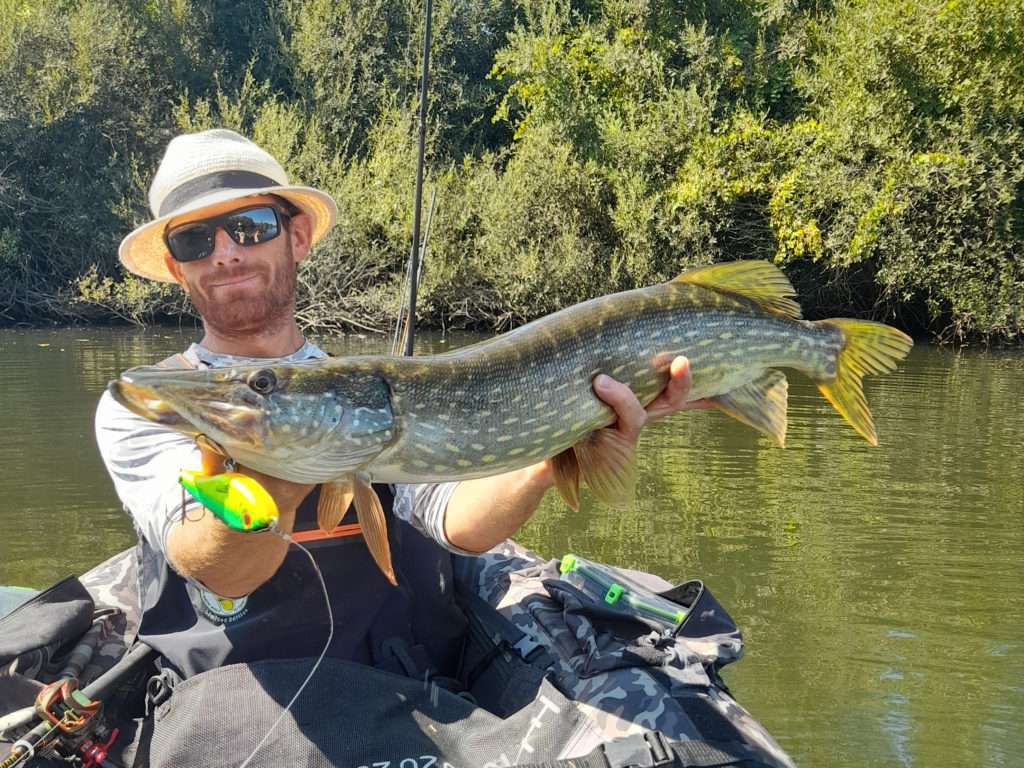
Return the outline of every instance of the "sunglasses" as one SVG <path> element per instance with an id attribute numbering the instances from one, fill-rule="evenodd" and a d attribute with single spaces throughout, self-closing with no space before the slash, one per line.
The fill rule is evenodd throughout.
<path id="1" fill-rule="evenodd" d="M 246 247 L 265 243 L 279 236 L 286 215 L 272 205 L 261 205 L 169 228 L 164 235 L 165 242 L 173 258 L 179 262 L 190 262 L 203 259 L 211 255 L 214 249 L 217 228 L 223 229 L 236 244 Z"/>

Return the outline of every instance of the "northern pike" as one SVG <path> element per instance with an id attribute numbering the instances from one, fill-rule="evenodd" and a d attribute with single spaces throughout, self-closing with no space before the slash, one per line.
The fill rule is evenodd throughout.
<path id="1" fill-rule="evenodd" d="M 601 500 L 618 505 L 631 499 L 635 474 L 632 451 L 616 444 L 613 431 L 600 429 L 614 422 L 615 413 L 592 392 L 592 379 L 602 373 L 627 384 L 645 406 L 668 384 L 670 363 L 678 354 L 689 358 L 692 378 L 690 400 L 709 399 L 722 411 L 784 444 L 787 421 L 787 378 L 778 368 L 792 368 L 805 373 L 865 441 L 877 445 L 876 433 L 862 388 L 862 375 L 892 371 L 913 345 L 909 336 L 885 324 L 855 319 L 803 320 L 792 286 L 781 271 L 767 262 L 741 261 L 696 268 L 667 283 L 605 296 L 569 307 L 497 337 L 448 353 L 421 357 L 351 356 L 296 363 L 186 371 L 153 368 L 129 370 L 108 386 L 116 400 L 139 415 L 203 440 L 239 463 L 269 475 L 298 482 L 323 484 L 318 518 L 322 528 L 333 528 L 354 499 L 369 549 L 389 579 L 394 582 L 383 512 L 369 481 L 412 483 L 469 479 L 508 472 L 551 457 L 557 488 L 569 505 L 577 506 L 581 477 Z"/>

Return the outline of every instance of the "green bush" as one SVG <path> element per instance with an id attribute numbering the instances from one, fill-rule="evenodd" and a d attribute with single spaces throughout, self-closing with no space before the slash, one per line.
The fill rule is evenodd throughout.
<path id="1" fill-rule="evenodd" d="M 609 223 L 606 212 L 606 188 L 599 178 L 573 156 L 569 145 L 550 132 L 536 131 L 522 141 L 508 161 L 500 164 L 494 156 L 464 168 L 461 189 L 450 185 L 449 199 L 443 198 L 437 217 L 438 239 L 431 249 L 425 293 L 436 310 L 462 324 L 508 327 L 597 295 L 607 283 Z"/>
<path id="2" fill-rule="evenodd" d="M 773 259 L 794 278 L 809 316 L 838 313 L 889 318 L 945 339 L 1020 339 L 1024 309 L 1024 277 L 1018 260 L 1024 229 L 1024 8 L 994 0 L 931 2 L 904 0 L 702 0 L 488 0 L 479 4 L 440 0 L 435 9 L 426 201 L 437 195 L 420 295 L 420 321 L 433 325 L 505 328 L 594 295 L 667 280 L 691 265 L 741 258 Z M 340 224 L 301 270 L 299 310 L 303 323 L 324 328 L 387 328 L 396 310 L 409 246 L 416 147 L 421 8 L 388 0 L 366 2 L 177 0 L 167 3 L 102 0 L 0 0 L 6 23 L 0 33 L 0 187 L 0 322 L 49 317 L 149 321 L 189 311 L 179 292 L 126 278 L 115 257 L 123 234 L 149 217 L 145 192 L 167 141 L 176 133 L 226 125 L 251 136 L 280 158 L 294 179 L 329 190 L 340 201 Z"/>
<path id="3" fill-rule="evenodd" d="M 1019 55 L 1024 37 L 1024 10 L 1017 3 L 952 1 L 943 4 L 871 2 L 845 4 L 816 31 L 820 50 L 798 74 L 817 125 L 813 141 L 794 145 L 793 167 L 784 195 L 775 202 L 780 220 L 817 221 L 823 236 L 821 257 L 837 267 L 868 266 L 890 311 L 916 300 L 925 302 L 935 332 L 957 338 L 972 334 L 1011 339 L 1020 335 L 1024 288 L 1019 260 L 1024 226 L 1024 59 Z M 785 262 L 802 257 L 786 252 Z"/>

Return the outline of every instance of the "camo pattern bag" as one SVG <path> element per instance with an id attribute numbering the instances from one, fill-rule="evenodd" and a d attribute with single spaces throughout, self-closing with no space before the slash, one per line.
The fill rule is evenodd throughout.
<path id="1" fill-rule="evenodd" d="M 52 672 L 61 653 L 90 628 L 94 609 L 93 600 L 76 577 L 68 577 L 33 597 L 0 620 L 0 669 L 7 674 L 18 674 L 27 678 L 43 680 Z"/>
<path id="2" fill-rule="evenodd" d="M 699 581 L 675 587 L 653 575 L 627 572 L 651 590 L 671 597 L 687 599 L 688 620 L 674 632 L 661 631 L 600 606 L 571 585 L 558 579 L 557 561 L 545 561 L 510 540 L 481 556 L 461 559 L 455 573 L 465 586 L 488 602 L 536 644 L 551 651 L 549 672 L 556 685 L 611 739 L 650 730 L 657 730 L 671 739 L 747 743 L 762 752 L 766 763 L 791 767 L 791 760 L 762 726 L 730 696 L 719 674 L 720 668 L 742 656 L 742 638 L 734 623 Z"/>
<path id="3" fill-rule="evenodd" d="M 125 550 L 94 567 L 79 579 L 92 596 L 98 611 L 107 611 L 111 614 L 104 632 L 96 638 L 94 650 L 85 663 L 79 678 L 85 682 L 93 681 L 115 665 L 133 643 L 139 625 L 138 582 L 137 577 L 139 552 L 137 546 Z"/>

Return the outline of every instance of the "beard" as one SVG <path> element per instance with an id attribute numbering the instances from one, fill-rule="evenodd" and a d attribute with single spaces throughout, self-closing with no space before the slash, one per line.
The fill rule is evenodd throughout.
<path id="1" fill-rule="evenodd" d="M 252 265 L 236 272 L 224 272 L 189 286 L 189 293 L 193 304 L 201 316 L 205 327 L 223 337 L 232 337 L 269 334 L 291 321 L 294 315 L 297 267 L 291 256 L 291 248 L 289 243 L 286 259 L 279 263 Z M 259 292 L 232 300 L 212 298 L 205 283 L 222 281 L 250 275 L 258 275 L 263 285 Z"/>

